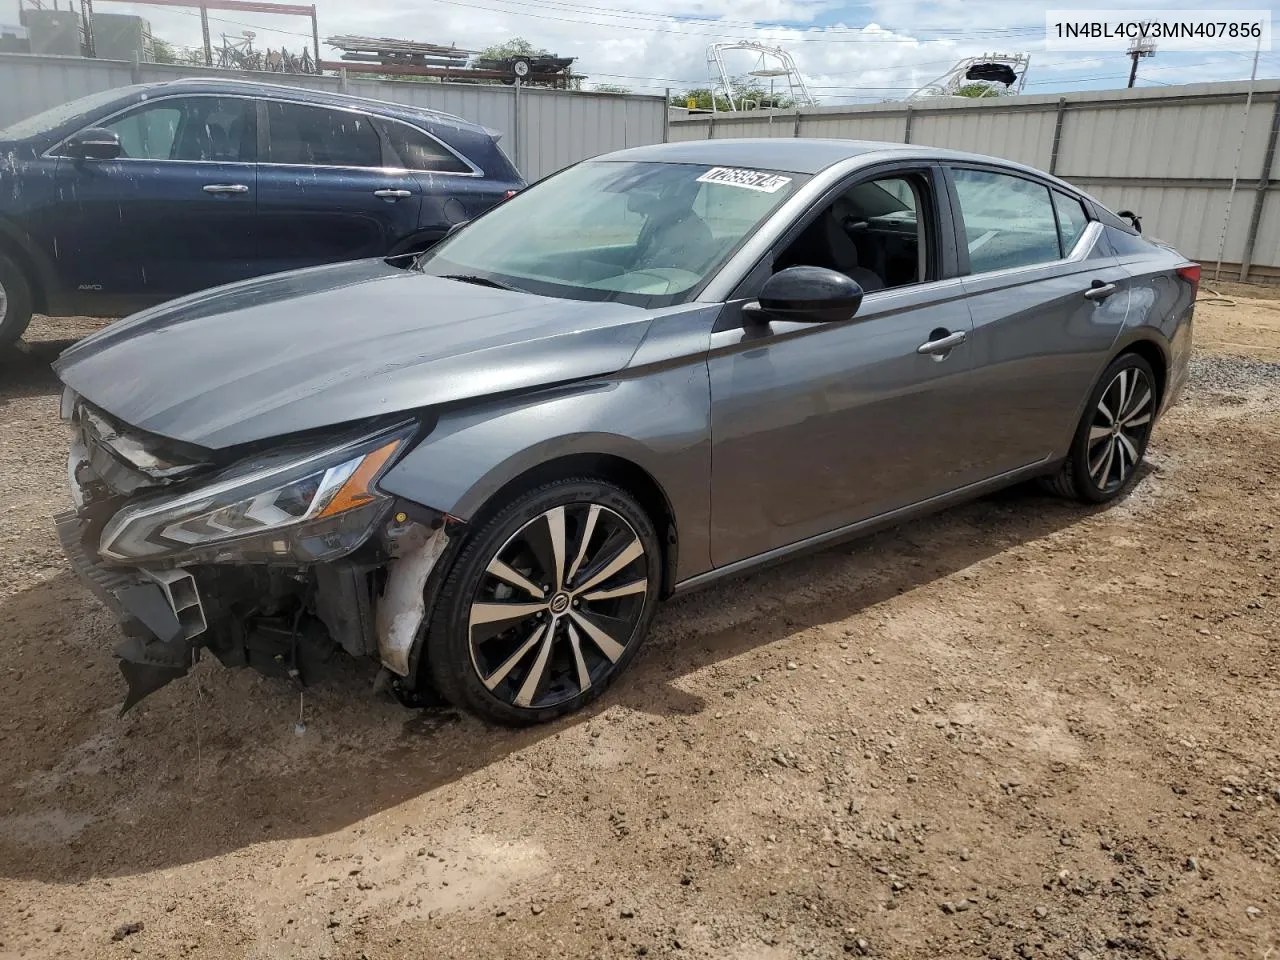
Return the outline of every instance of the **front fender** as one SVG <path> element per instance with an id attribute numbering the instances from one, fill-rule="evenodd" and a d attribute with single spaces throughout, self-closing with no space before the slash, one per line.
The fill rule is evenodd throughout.
<path id="1" fill-rule="evenodd" d="M 500 489 L 537 467 L 562 457 L 584 454 L 608 455 L 626 460 L 648 473 L 664 493 L 671 508 L 680 544 L 675 581 L 709 570 L 710 420 L 709 386 L 705 355 L 701 353 L 682 362 L 650 365 L 614 376 L 490 402 L 442 414 L 432 432 L 384 476 L 379 486 L 387 492 L 464 520 L 471 520 Z"/>

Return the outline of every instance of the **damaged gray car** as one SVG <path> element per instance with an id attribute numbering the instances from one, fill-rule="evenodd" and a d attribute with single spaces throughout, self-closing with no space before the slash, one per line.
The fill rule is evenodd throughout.
<path id="1" fill-rule="evenodd" d="M 402 700 L 421 703 L 431 691 L 494 722 L 546 722 L 596 698 L 634 658 L 661 598 L 1031 478 L 1087 503 L 1120 497 L 1137 477 L 1153 426 L 1185 382 L 1199 268 L 1059 179 L 1005 161 L 909 145 L 784 139 L 670 144 L 633 149 L 576 165 L 489 211 L 403 269 L 378 259 L 314 268 L 234 284 L 144 311 L 69 348 L 56 363 L 72 440 L 68 474 L 76 508 L 56 518 L 61 539 L 77 573 L 118 615 L 125 635 L 116 648 L 131 704 L 188 671 L 201 654 L 306 680 L 314 664 L 340 653 L 377 659 Z"/>

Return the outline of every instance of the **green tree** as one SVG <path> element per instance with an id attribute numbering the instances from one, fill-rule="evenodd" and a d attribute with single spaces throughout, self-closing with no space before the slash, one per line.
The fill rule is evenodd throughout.
<path id="1" fill-rule="evenodd" d="M 173 45 L 167 41 L 157 37 L 152 40 L 154 63 L 171 64 L 178 62 L 178 55 Z"/>
<path id="2" fill-rule="evenodd" d="M 956 92 L 957 96 L 977 99 L 984 98 L 996 97 L 1000 95 L 998 91 L 993 87 L 987 84 L 975 82 L 963 85 Z"/>
<path id="3" fill-rule="evenodd" d="M 792 109 L 796 103 L 788 94 L 776 90 L 772 93 L 760 83 L 759 78 L 746 76 L 732 78 L 733 93 L 740 109 L 745 101 L 750 101 L 755 109 Z M 671 96 L 671 106 L 688 107 L 691 99 L 694 109 L 712 110 L 713 92 L 710 88 L 694 88 Z M 729 101 L 718 89 L 714 94 L 715 110 L 728 112 L 733 109 Z"/>
<path id="4" fill-rule="evenodd" d="M 483 59 L 500 60 L 520 56 L 530 57 L 553 56 L 546 48 L 536 47 L 529 41 L 521 37 L 514 37 L 504 42 L 492 45 L 482 50 L 478 56 Z"/>

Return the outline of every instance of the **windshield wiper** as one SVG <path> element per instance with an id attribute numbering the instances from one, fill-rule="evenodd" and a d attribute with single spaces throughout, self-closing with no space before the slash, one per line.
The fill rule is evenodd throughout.
<path id="1" fill-rule="evenodd" d="M 443 274 L 443 278 L 510 291 L 520 292 L 518 288 L 510 284 L 490 278 L 477 275 L 453 274 Z"/>

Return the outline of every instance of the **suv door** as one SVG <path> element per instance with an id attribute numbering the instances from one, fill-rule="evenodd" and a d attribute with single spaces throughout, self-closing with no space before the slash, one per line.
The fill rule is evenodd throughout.
<path id="1" fill-rule="evenodd" d="M 92 125 L 116 132 L 123 148 L 119 159 L 97 160 L 59 156 L 55 175 L 61 202 L 54 208 L 57 272 L 65 289 L 80 294 L 94 312 L 121 313 L 194 291 L 260 274 L 255 258 L 256 174 L 256 118 L 253 101 L 242 97 L 187 95 L 150 100 Z"/>
<path id="2" fill-rule="evenodd" d="M 791 544 L 943 494 L 977 479 L 965 435 L 965 423 L 978 412 L 970 395 L 970 317 L 954 267 L 954 234 L 940 169 L 928 164 L 890 166 L 858 175 L 818 203 L 747 278 L 715 326 L 709 358 L 712 423 L 712 563 L 720 566 Z M 856 315 L 844 322 L 810 324 L 778 321 L 744 329 L 740 311 L 774 270 L 794 263 L 833 267 L 857 279 L 868 291 Z M 904 265 L 905 251 L 914 251 L 916 266 Z M 844 250 L 832 256 L 832 243 Z"/>
<path id="3" fill-rule="evenodd" d="M 1064 454 L 1095 378 L 1101 372 L 1126 318 L 1132 280 L 1107 248 L 1097 245 L 1101 229 L 1077 199 L 1037 179 L 1001 168 L 954 163 L 947 167 L 963 242 L 958 251 L 973 319 L 974 394 L 984 414 L 972 427 L 971 438 L 988 474 L 995 475 Z"/>
<path id="4" fill-rule="evenodd" d="M 418 226 L 421 197 L 420 184 L 410 171 L 385 164 L 382 138 L 370 115 L 355 110 L 265 99 L 261 113 L 263 163 L 259 175 L 259 250 L 263 274 L 331 262 L 387 255 L 399 241 L 412 235 Z"/>

